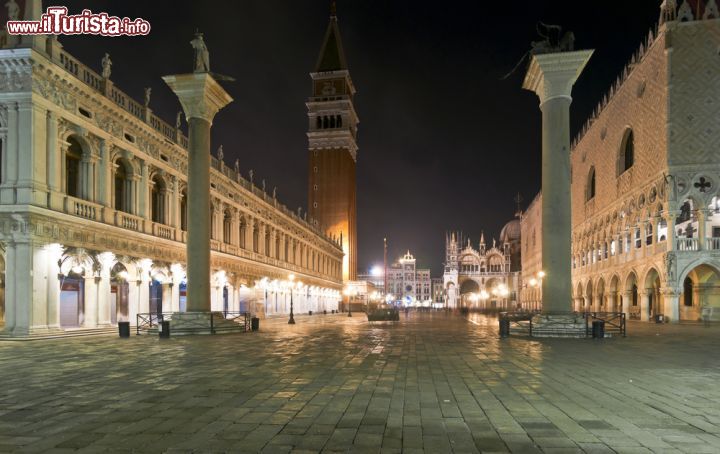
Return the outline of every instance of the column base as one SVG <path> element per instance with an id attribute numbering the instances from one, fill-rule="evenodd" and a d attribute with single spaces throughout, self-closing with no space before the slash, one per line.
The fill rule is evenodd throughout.
<path id="1" fill-rule="evenodd" d="M 537 315 L 532 318 L 532 337 L 545 338 L 585 338 L 587 335 L 587 330 L 585 317 L 581 314 L 565 313 L 567 314 L 543 314 Z"/>

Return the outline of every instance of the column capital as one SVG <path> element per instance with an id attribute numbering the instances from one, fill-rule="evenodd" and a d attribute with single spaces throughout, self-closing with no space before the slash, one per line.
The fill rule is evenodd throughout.
<path id="1" fill-rule="evenodd" d="M 214 118 L 218 111 L 234 100 L 209 73 L 191 73 L 187 74 L 163 76 L 163 79 L 178 97 L 182 106 L 187 121 L 193 118 L 202 119 L 212 124 Z"/>
<path id="2" fill-rule="evenodd" d="M 558 98 L 565 98 L 571 100 L 572 87 L 595 50 L 583 50 L 570 52 L 560 52 L 547 54 L 533 55 L 523 84 L 524 89 L 535 92 L 540 99 L 541 106 L 547 101 Z"/>

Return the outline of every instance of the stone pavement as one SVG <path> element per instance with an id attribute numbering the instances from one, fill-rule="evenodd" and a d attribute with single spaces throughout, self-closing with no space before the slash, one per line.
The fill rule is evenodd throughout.
<path id="1" fill-rule="evenodd" d="M 298 317 L 298 325 L 289 326 L 280 320 L 261 325 L 261 333 L 168 339 L 145 336 L 127 338 L 101 337 L 0 344 L 0 452 L 369 452 L 393 452 L 642 453 L 653 452 L 720 453 L 720 326 L 665 326 L 631 323 L 628 339 L 558 340 L 498 339 L 495 320 L 476 315 L 470 321 L 446 314 L 412 314 L 397 324 L 368 324 L 360 313 L 351 318 L 340 316 Z"/>

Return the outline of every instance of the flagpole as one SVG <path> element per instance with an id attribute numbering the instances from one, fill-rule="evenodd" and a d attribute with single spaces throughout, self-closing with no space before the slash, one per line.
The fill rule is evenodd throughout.
<path id="1" fill-rule="evenodd" d="M 387 238 L 384 238 L 384 274 L 383 272 L 384 280 L 384 296 L 387 297 Z"/>

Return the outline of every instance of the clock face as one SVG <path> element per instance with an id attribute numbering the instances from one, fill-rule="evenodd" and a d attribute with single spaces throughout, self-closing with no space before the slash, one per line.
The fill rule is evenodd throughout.
<path id="1" fill-rule="evenodd" d="M 322 95 L 327 96 L 332 96 L 336 94 L 337 90 L 333 82 L 331 81 L 327 81 L 323 83 L 322 91 Z"/>

